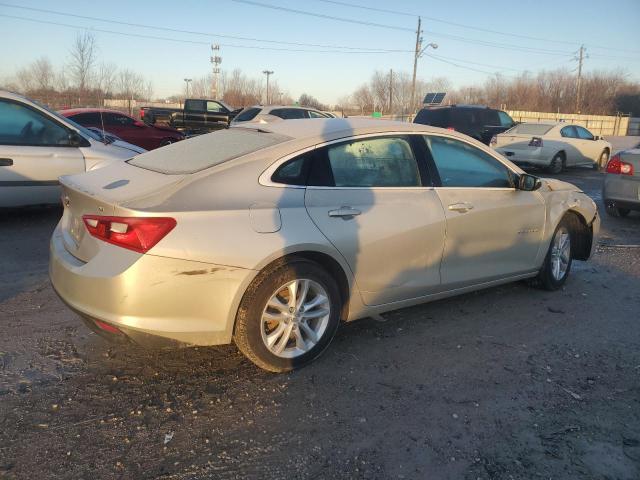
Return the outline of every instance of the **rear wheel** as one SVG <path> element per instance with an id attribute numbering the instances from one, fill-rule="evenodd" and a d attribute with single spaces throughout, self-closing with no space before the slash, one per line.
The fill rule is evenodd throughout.
<path id="1" fill-rule="evenodd" d="M 547 169 L 549 173 L 558 174 L 562 172 L 565 167 L 565 159 L 564 154 L 560 152 L 553 157 L 549 166 Z"/>
<path id="2" fill-rule="evenodd" d="M 605 201 L 605 208 L 608 215 L 615 217 L 625 217 L 630 213 L 630 209 L 620 208 L 616 207 L 614 204 L 607 204 Z"/>
<path id="3" fill-rule="evenodd" d="M 301 367 L 318 357 L 330 343 L 338 327 L 340 315 L 340 295 L 335 281 L 326 271 L 316 264 L 305 260 L 294 260 L 282 264 L 260 274 L 245 293 L 237 314 L 234 338 L 236 344 L 243 354 L 259 367 L 274 372 L 285 372 Z"/>
<path id="4" fill-rule="evenodd" d="M 577 229 L 579 220 L 573 214 L 567 214 L 559 223 L 555 231 L 542 267 L 538 275 L 532 282 L 534 285 L 547 290 L 557 290 L 565 283 L 570 271 L 572 263 L 572 238 Z"/>
<path id="5" fill-rule="evenodd" d="M 593 165 L 593 170 L 597 170 L 601 168 L 605 168 L 607 164 L 609 157 L 609 153 L 605 148 L 601 154 L 598 160 L 598 162 Z"/>

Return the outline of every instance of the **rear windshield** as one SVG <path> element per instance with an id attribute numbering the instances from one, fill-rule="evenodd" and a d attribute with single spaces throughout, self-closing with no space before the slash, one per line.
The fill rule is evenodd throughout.
<path id="1" fill-rule="evenodd" d="M 427 109 L 421 109 L 416 116 L 414 123 L 434 126 L 439 127 L 448 127 L 450 123 L 449 120 L 449 109 L 435 109 L 431 110 Z"/>
<path id="2" fill-rule="evenodd" d="M 517 134 L 536 135 L 543 135 L 545 134 L 554 127 L 554 125 L 544 124 L 526 123 L 522 123 L 509 130 L 509 133 Z"/>
<path id="3" fill-rule="evenodd" d="M 230 160 L 282 142 L 290 138 L 285 136 L 258 130 L 233 127 L 204 135 L 187 140 L 181 141 L 154 151 L 139 155 L 129 160 L 130 165 L 165 174 L 187 174 L 194 173 Z"/>

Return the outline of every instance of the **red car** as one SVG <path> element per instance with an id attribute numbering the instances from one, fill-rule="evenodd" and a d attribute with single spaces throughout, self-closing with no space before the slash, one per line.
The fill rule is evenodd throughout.
<path id="1" fill-rule="evenodd" d="M 127 142 L 141 147 L 145 149 L 150 150 L 176 142 L 184 139 L 184 135 L 180 132 L 167 126 L 157 125 L 149 125 L 121 112 L 113 110 L 93 108 L 78 108 L 59 111 L 60 114 L 85 127 L 93 127 L 113 134 Z"/>

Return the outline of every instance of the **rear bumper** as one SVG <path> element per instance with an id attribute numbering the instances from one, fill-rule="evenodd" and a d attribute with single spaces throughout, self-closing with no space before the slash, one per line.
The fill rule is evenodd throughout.
<path id="1" fill-rule="evenodd" d="M 175 345 L 216 345 L 231 343 L 236 310 L 242 294 L 257 272 L 246 269 L 140 254 L 105 243 L 96 256 L 86 264 L 68 253 L 63 244 L 61 229 L 57 227 L 51 239 L 49 275 L 55 291 L 70 308 L 95 326 L 95 320 L 105 322 L 118 328 L 127 337 L 137 343 L 156 346 Z"/>
<path id="2" fill-rule="evenodd" d="M 610 174 L 606 174 L 603 186 L 603 199 L 605 204 L 621 208 L 636 210 L 640 210 L 640 181 L 635 178 L 622 175 Z"/>

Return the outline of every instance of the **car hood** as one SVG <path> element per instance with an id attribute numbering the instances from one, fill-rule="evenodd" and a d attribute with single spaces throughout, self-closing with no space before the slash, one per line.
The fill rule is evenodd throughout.
<path id="1" fill-rule="evenodd" d="M 91 147 L 80 147 L 85 159 L 86 171 L 97 169 L 115 161 L 121 161 L 129 159 L 138 154 L 146 152 L 146 150 L 139 147 L 120 140 L 107 144 L 91 139 Z"/>
<path id="2" fill-rule="evenodd" d="M 543 182 L 542 188 L 546 188 L 548 192 L 549 191 L 568 191 L 581 192 L 581 189 L 574 185 L 573 184 L 556 179 L 552 178 L 542 178 Z"/>

